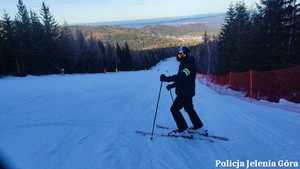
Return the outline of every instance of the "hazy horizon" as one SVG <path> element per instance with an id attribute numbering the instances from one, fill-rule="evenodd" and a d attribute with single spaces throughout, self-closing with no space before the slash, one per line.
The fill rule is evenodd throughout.
<path id="1" fill-rule="evenodd" d="M 101 0 L 59 0 L 23 0 L 23 2 L 26 6 L 28 10 L 32 10 L 39 13 L 43 1 L 49 6 L 51 12 L 61 26 L 65 21 L 69 24 L 94 23 L 99 22 L 116 22 L 140 20 L 144 20 L 164 18 L 190 16 L 204 14 L 225 13 L 231 1 L 234 4 L 240 0 L 212 0 L 208 1 L 204 0 L 189 0 L 185 1 L 173 0 L 166 0 L 164 1 L 154 0 Z M 1 18 L 3 18 L 4 9 L 13 19 L 17 12 L 17 6 L 18 0 L 0 0 L 0 10 Z M 244 3 L 250 8 L 253 8 L 255 3 L 259 3 L 259 0 L 248 0 Z"/>

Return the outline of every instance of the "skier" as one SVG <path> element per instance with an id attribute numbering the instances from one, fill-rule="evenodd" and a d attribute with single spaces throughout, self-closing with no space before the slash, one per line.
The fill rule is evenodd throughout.
<path id="1" fill-rule="evenodd" d="M 177 96 L 170 109 L 174 119 L 178 128 L 167 134 L 178 136 L 185 135 L 189 135 L 189 131 L 195 133 L 206 134 L 207 131 L 203 129 L 203 124 L 197 114 L 193 107 L 193 97 L 195 94 L 195 84 L 196 70 L 195 59 L 190 53 L 190 48 L 187 46 L 183 46 L 179 48 L 177 59 L 180 63 L 178 73 L 172 76 L 167 76 L 161 73 L 160 80 L 163 82 L 175 82 L 166 86 L 168 90 L 170 90 L 175 87 L 175 91 Z M 189 128 L 185 120 L 180 111 L 183 107 L 186 112 L 187 112 L 193 125 L 193 128 Z"/>

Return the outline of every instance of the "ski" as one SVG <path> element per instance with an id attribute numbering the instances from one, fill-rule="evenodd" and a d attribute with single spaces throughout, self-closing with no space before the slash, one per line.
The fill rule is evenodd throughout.
<path id="1" fill-rule="evenodd" d="M 193 137 L 193 135 L 191 136 L 177 136 L 165 134 L 157 133 L 153 133 L 153 135 L 160 137 L 169 137 L 182 138 L 194 140 L 202 140 L 210 142 L 214 142 L 215 141 L 207 138 L 203 138 Z M 144 135 L 152 135 L 152 133 L 150 132 L 148 132 L 136 130 L 136 133 Z"/>
<path id="2" fill-rule="evenodd" d="M 226 137 L 219 136 L 209 135 L 201 134 L 193 132 L 189 132 L 192 134 L 195 134 L 211 138 L 224 141 L 228 141 L 230 140 Z M 157 128 L 162 129 L 170 130 L 174 130 L 174 129 L 169 127 L 158 125 L 156 125 Z"/>

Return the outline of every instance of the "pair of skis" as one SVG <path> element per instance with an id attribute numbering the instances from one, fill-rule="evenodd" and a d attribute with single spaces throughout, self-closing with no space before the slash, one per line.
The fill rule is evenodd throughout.
<path id="1" fill-rule="evenodd" d="M 166 137 L 180 137 L 189 139 L 206 140 L 204 141 L 214 142 L 214 140 L 217 140 L 228 141 L 228 138 L 226 137 L 217 136 L 211 135 L 207 135 L 194 132 L 190 131 L 190 134 L 194 134 L 191 136 L 184 136 L 186 135 L 177 136 L 165 134 L 153 133 L 155 136 Z M 158 125 L 156 125 L 156 128 L 160 129 L 169 130 L 171 131 L 175 129 L 169 127 Z M 144 135 L 152 135 L 152 133 L 151 132 L 139 131 L 137 129 L 136 133 Z"/>
<path id="2" fill-rule="evenodd" d="M 182 136 L 172 135 L 157 133 L 153 133 L 154 136 L 163 137 L 173 137 L 177 138 L 179 137 L 189 139 L 203 140 L 205 141 L 214 142 L 214 140 L 207 138 L 194 137 L 192 134 L 192 136 L 180 135 Z M 152 135 L 152 133 L 151 132 L 139 131 L 137 129 L 136 133 L 144 135 Z"/>

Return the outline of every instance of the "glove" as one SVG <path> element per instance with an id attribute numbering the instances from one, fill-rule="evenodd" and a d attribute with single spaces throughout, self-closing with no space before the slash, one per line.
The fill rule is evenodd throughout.
<path id="1" fill-rule="evenodd" d="M 174 87 L 171 85 L 167 85 L 166 89 L 167 87 L 167 90 L 170 90 Z"/>
<path id="2" fill-rule="evenodd" d="M 160 81 L 165 82 L 169 81 L 168 80 L 168 77 L 163 74 L 161 74 L 160 79 Z"/>

